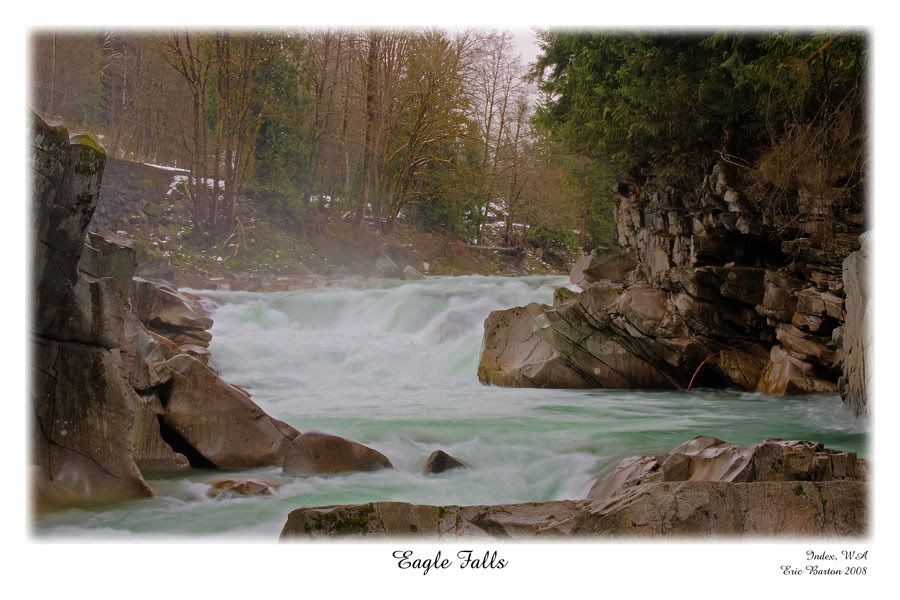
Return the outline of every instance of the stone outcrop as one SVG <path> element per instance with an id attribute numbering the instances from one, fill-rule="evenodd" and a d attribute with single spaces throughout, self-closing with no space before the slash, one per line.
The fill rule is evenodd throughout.
<path id="1" fill-rule="evenodd" d="M 166 362 L 173 374 L 161 397 L 163 409 L 162 422 L 197 454 L 198 465 L 232 469 L 282 465 L 288 442 L 300 434 L 294 428 L 269 416 L 252 401 L 247 393 L 225 382 L 199 361 L 182 353 Z"/>
<path id="2" fill-rule="evenodd" d="M 246 496 L 269 496 L 274 494 L 276 489 L 282 485 L 278 482 L 256 479 L 220 479 L 210 482 L 210 487 L 205 494 L 210 498 L 222 499 Z"/>
<path id="3" fill-rule="evenodd" d="M 655 483 L 633 488 L 608 501 L 577 500 L 485 506 L 432 506 L 393 502 L 301 508 L 290 512 L 280 535 L 283 541 L 325 537 L 361 537 L 390 538 L 409 537 L 438 538 L 551 539 L 578 537 L 714 536 L 721 537 L 749 536 L 795 538 L 799 536 L 864 536 L 868 525 L 866 488 L 860 481 L 776 482 L 740 483 L 689 481 L 677 483 Z"/>
<path id="4" fill-rule="evenodd" d="M 869 417 L 868 391 L 871 387 L 868 380 L 871 376 L 871 337 L 869 328 L 870 308 L 868 282 L 868 272 L 871 252 L 869 236 L 867 234 L 862 237 L 861 249 L 849 255 L 842 265 L 842 280 L 846 297 L 846 314 L 845 321 L 836 337 L 840 340 L 842 349 L 843 375 L 841 382 L 841 394 L 844 402 L 858 416 Z"/>
<path id="5" fill-rule="evenodd" d="M 624 283 L 637 266 L 635 259 L 628 253 L 615 250 L 603 249 L 583 256 L 576 261 L 570 273 L 570 281 L 583 289 L 587 289 L 591 285 L 599 282 Z"/>
<path id="6" fill-rule="evenodd" d="M 33 194 L 32 221 L 36 242 L 33 257 L 33 290 L 34 294 L 32 406 L 33 414 L 32 484 L 38 509 L 53 509 L 87 502 L 125 500 L 153 495 L 144 478 L 145 473 L 203 467 L 281 466 L 286 443 L 299 434 L 294 428 L 268 416 L 243 392 L 219 379 L 207 366 L 211 321 L 199 298 L 155 282 L 133 277 L 136 261 L 131 242 L 114 234 L 87 232 L 97 201 L 106 159 L 101 147 L 89 137 L 70 137 L 63 127 L 53 127 L 35 116 L 32 143 Z"/>
<path id="7" fill-rule="evenodd" d="M 376 450 L 338 436 L 313 431 L 297 436 L 286 446 L 283 461 L 283 471 L 284 475 L 302 476 L 327 475 L 363 471 L 373 471 L 393 467 L 388 458 Z"/>
<path id="8" fill-rule="evenodd" d="M 374 276 L 381 278 L 403 278 L 403 271 L 398 266 L 389 256 L 383 255 L 376 260 L 374 268 Z"/>
<path id="9" fill-rule="evenodd" d="M 735 170 L 725 163 L 715 163 L 696 190 L 656 189 L 619 185 L 615 213 L 620 249 L 606 249 L 578 260 L 570 279 L 584 291 L 576 295 L 568 291 L 556 294 L 552 306 L 536 304 L 494 312 L 487 318 L 478 379 L 487 384 L 530 387 L 672 388 L 730 386 L 772 394 L 837 393 L 843 362 L 840 341 L 845 314 L 841 262 L 858 247 L 862 210 L 861 199 L 834 207 L 833 215 L 822 208 L 828 201 L 807 194 L 783 213 L 772 212 L 744 192 Z"/>
<path id="10" fill-rule="evenodd" d="M 402 276 L 404 280 L 421 280 L 425 279 L 425 276 L 419 272 L 416 268 L 410 265 L 406 265 L 402 270 Z"/>
<path id="11" fill-rule="evenodd" d="M 430 454 L 426 461 L 423 472 L 427 474 L 436 474 L 441 473 L 447 470 L 467 467 L 463 462 L 441 450 L 436 450 Z"/>
<path id="12" fill-rule="evenodd" d="M 730 482 L 734 483 L 807 481 L 864 480 L 866 473 L 865 463 L 857 458 L 855 452 L 844 452 L 826 448 L 821 444 L 805 441 L 768 440 L 750 447 L 728 443 L 713 437 L 699 436 L 682 444 L 663 456 L 635 456 L 626 458 L 610 473 L 596 480 L 588 495 L 588 499 L 601 500 L 616 496 L 625 490 L 650 483 L 668 483 L 686 481 Z"/>
<path id="13" fill-rule="evenodd" d="M 33 194 L 32 216 L 36 242 L 33 257 L 33 290 L 34 296 L 32 409 L 33 417 L 32 481 L 35 504 L 40 508 L 72 505 L 87 499 L 114 500 L 152 495 L 132 457 L 132 433 L 137 395 L 123 373 L 122 348 L 124 344 L 127 290 L 120 289 L 116 275 L 122 266 L 95 255 L 85 261 L 94 267 L 95 274 L 78 269 L 84 250 L 84 233 L 95 207 L 106 156 L 96 142 L 83 136 L 70 139 L 65 128 L 51 126 L 34 116 L 32 146 Z"/>
<path id="14" fill-rule="evenodd" d="M 457 538 L 462 537 L 487 537 L 509 539 L 574 537 L 681 536 L 755 536 L 778 537 L 817 536 L 863 536 L 868 528 L 868 506 L 865 463 L 852 452 L 840 452 L 809 441 L 765 441 L 750 448 L 703 436 L 685 442 L 663 456 L 637 456 L 624 459 L 611 473 L 597 480 L 587 499 L 514 504 L 473 506 L 432 506 L 390 502 L 300 508 L 290 512 L 281 534 L 281 540 L 344 536 Z"/>

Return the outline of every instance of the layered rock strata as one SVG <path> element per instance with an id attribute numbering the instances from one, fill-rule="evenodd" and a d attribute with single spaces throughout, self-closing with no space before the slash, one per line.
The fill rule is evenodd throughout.
<path id="1" fill-rule="evenodd" d="M 842 268 L 842 262 L 859 248 L 863 209 L 859 203 L 832 207 L 832 214 L 824 214 L 823 201 L 800 193 L 789 214 L 771 214 L 746 197 L 729 165 L 717 162 L 695 192 L 681 192 L 671 189 L 649 191 L 623 185 L 618 190 L 615 215 L 621 248 L 601 250 L 578 261 L 570 277 L 582 292 L 560 291 L 551 306 L 537 304 L 493 312 L 485 322 L 485 333 L 478 374 L 482 383 L 527 387 L 686 388 L 690 386 L 735 387 L 772 394 L 836 393 L 844 362 L 840 335 L 848 313 L 845 303 L 845 282 L 853 278 L 853 290 L 863 290 L 864 252 Z M 859 396 L 860 383 L 854 383 L 852 395 Z M 843 347 L 865 345 L 853 340 Z"/>

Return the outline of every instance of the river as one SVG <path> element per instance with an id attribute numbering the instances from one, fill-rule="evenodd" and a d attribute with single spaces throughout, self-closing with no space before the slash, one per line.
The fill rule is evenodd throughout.
<path id="1" fill-rule="evenodd" d="M 223 378 L 248 390 L 264 410 L 304 431 L 319 430 L 356 440 L 387 454 L 396 469 L 328 477 L 291 478 L 271 497 L 214 500 L 206 497 L 207 481 L 223 476 L 221 472 L 191 471 L 188 475 L 148 477 L 155 498 L 57 512 L 37 518 L 34 533 L 40 537 L 217 536 L 275 539 L 289 511 L 300 506 L 392 500 L 434 504 L 487 504 L 585 497 L 593 479 L 627 454 L 662 452 L 700 433 L 739 443 L 753 444 L 767 437 L 814 440 L 866 456 L 866 429 L 844 410 L 838 397 L 774 398 L 739 391 L 697 390 L 689 392 L 509 389 L 479 385 L 476 375 L 484 319 L 490 311 L 535 302 L 551 303 L 554 288 L 567 284 L 566 277 L 493 277 L 469 276 L 410 282 L 375 282 L 365 289 L 329 288 L 285 293 L 201 292 L 213 308 L 212 363 Z M 420 473 L 427 455 L 440 448 L 468 463 L 471 468 L 431 476 Z M 281 469 L 259 469 L 241 474 L 279 479 Z"/>

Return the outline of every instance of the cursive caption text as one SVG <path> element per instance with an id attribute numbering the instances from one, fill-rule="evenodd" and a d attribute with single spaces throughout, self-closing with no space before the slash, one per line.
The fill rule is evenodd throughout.
<path id="1" fill-rule="evenodd" d="M 801 564 L 781 564 L 779 567 L 783 575 L 794 576 L 812 575 L 821 576 L 866 575 L 867 571 L 868 550 L 857 550 L 848 549 L 837 551 L 828 551 L 806 550 L 805 555 L 805 562 Z"/>
<path id="2" fill-rule="evenodd" d="M 507 559 L 500 558 L 497 551 L 485 551 L 483 555 L 477 555 L 471 550 L 461 550 L 456 553 L 456 560 L 444 556 L 439 550 L 433 558 L 420 558 L 415 556 L 413 550 L 398 550 L 393 552 L 393 556 L 397 561 L 397 566 L 402 570 L 410 569 L 419 570 L 425 575 L 434 570 L 450 569 L 455 565 L 460 569 L 477 570 L 502 569 L 509 565 Z"/>

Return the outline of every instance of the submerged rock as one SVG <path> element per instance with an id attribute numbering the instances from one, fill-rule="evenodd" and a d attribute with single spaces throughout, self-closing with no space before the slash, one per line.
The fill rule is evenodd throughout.
<path id="1" fill-rule="evenodd" d="M 391 462 L 381 453 L 368 447 L 341 437 L 319 432 L 308 432 L 294 438 L 285 450 L 283 465 L 283 474 L 288 475 L 303 476 L 335 474 L 359 471 L 373 471 L 386 468 L 393 468 Z"/>
<path id="2" fill-rule="evenodd" d="M 256 479 L 219 479 L 210 482 L 210 487 L 205 494 L 209 497 L 219 499 L 230 498 L 240 496 L 268 496 L 274 494 L 276 489 L 280 487 L 281 483 Z"/>
<path id="3" fill-rule="evenodd" d="M 613 472 L 596 480 L 587 499 L 530 503 L 472 506 L 433 506 L 391 502 L 300 508 L 290 512 L 281 533 L 281 539 L 352 536 L 397 537 L 490 537 L 506 539 L 588 536 L 735 536 L 750 535 L 776 537 L 817 536 L 861 536 L 867 532 L 868 514 L 865 466 L 853 453 L 829 449 L 816 442 L 768 440 L 748 448 L 710 437 L 699 436 L 680 445 L 662 457 L 640 456 L 625 458 Z"/>
<path id="4" fill-rule="evenodd" d="M 437 474 L 451 469 L 460 468 L 468 468 L 465 464 L 442 450 L 435 450 L 428 458 L 422 471 L 427 474 Z"/>

